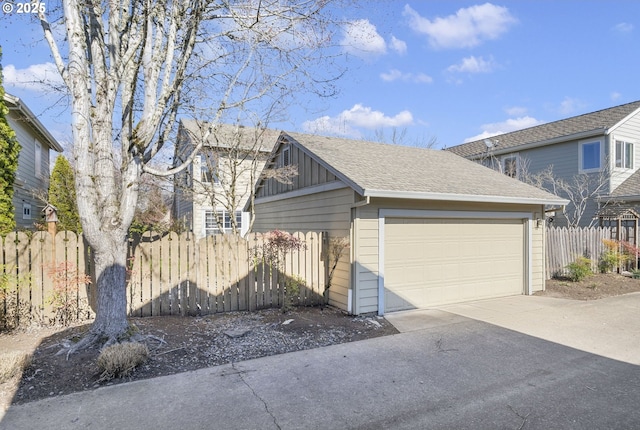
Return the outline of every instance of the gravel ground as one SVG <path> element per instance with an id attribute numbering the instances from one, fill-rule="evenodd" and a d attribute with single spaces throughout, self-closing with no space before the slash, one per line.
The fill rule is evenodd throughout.
<path id="1" fill-rule="evenodd" d="M 397 333 L 396 329 L 383 318 L 374 316 L 349 316 L 334 308 L 298 308 L 284 314 L 278 308 L 253 312 L 239 312 L 197 317 L 166 317 L 132 318 L 131 322 L 144 334 L 151 335 L 163 341 L 147 340 L 151 358 L 126 378 L 101 382 L 96 362 L 99 352 L 98 348 L 89 349 L 73 355 L 67 360 L 65 354 L 56 355 L 64 346 L 79 339 L 89 326 L 83 325 L 55 331 L 51 329 L 34 329 L 8 334 L 0 334 L 0 351 L 14 349 L 33 353 L 33 363 L 22 375 L 0 385 L 0 408 L 62 394 L 93 389 L 101 386 L 160 376 L 261 357 L 355 341 Z"/>

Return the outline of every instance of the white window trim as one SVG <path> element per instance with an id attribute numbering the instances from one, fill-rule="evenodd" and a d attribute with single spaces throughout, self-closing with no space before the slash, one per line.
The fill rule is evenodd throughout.
<path id="1" fill-rule="evenodd" d="M 514 154 L 505 155 L 501 157 L 500 161 L 501 165 L 501 172 L 506 175 L 507 175 L 505 161 L 511 159 L 515 159 L 516 163 L 516 169 L 515 176 L 513 176 L 513 178 L 518 179 L 520 178 L 521 165 L 521 161 L 520 157 L 518 153 L 514 153 Z"/>
<path id="2" fill-rule="evenodd" d="M 35 176 L 40 179 L 43 179 L 42 158 L 43 149 L 41 143 L 35 138 L 34 145 L 34 154 Z"/>
<path id="3" fill-rule="evenodd" d="M 604 166 L 604 143 L 603 139 L 590 139 L 588 140 L 579 141 L 578 150 L 579 148 L 578 161 L 578 169 L 579 173 L 585 173 L 598 172 L 602 170 Z M 583 169 L 583 147 L 589 144 L 593 144 L 598 142 L 600 146 L 599 157 L 599 167 L 587 169 Z"/>
<path id="4" fill-rule="evenodd" d="M 214 209 L 203 209 L 202 227 L 204 236 L 207 236 L 208 231 L 212 231 L 214 235 L 215 234 L 224 234 L 232 232 L 232 228 L 225 228 L 224 224 L 228 211 L 225 209 L 214 210 Z M 222 217 L 223 228 L 221 230 L 218 225 L 217 220 L 214 228 L 208 230 L 206 220 L 207 216 L 207 212 L 213 212 L 214 216 L 221 215 Z M 239 210 L 235 210 L 233 214 L 234 217 L 240 217 L 240 224 L 238 227 L 239 232 L 242 232 L 244 225 L 244 219 L 242 215 L 243 212 Z"/>
<path id="5" fill-rule="evenodd" d="M 23 212 L 22 219 L 28 220 L 32 219 L 32 208 L 31 204 L 25 203 L 24 202 L 22 206 L 23 208 Z M 28 213 L 26 213 L 27 211 L 28 209 Z"/>
<path id="6" fill-rule="evenodd" d="M 285 167 L 291 164 L 291 155 L 290 146 L 288 145 L 283 148 L 282 153 L 282 167 Z"/>
<path id="7" fill-rule="evenodd" d="M 630 139 L 622 136 L 614 136 L 612 140 L 613 143 L 611 153 L 613 154 L 611 158 L 612 158 L 612 167 L 617 170 L 621 170 L 625 171 L 634 170 L 636 166 L 636 160 L 635 162 L 636 152 L 636 142 L 634 139 Z M 616 161 L 617 163 L 616 157 L 617 143 L 618 141 L 626 143 L 631 144 L 633 153 L 631 159 L 631 168 L 623 167 L 616 167 Z"/>

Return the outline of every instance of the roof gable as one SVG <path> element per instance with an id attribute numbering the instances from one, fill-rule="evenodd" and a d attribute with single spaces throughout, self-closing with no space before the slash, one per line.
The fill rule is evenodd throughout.
<path id="1" fill-rule="evenodd" d="M 43 141 L 48 147 L 53 149 L 58 152 L 63 152 L 63 148 L 29 108 L 24 104 L 20 98 L 4 93 L 4 100 L 11 113 L 15 112 L 26 120 L 26 121 L 43 139 Z"/>
<path id="2" fill-rule="evenodd" d="M 230 124 L 219 124 L 215 126 L 214 130 L 208 137 L 205 143 L 207 147 L 226 149 L 236 148 L 241 150 L 252 151 L 256 150 L 267 153 L 271 152 L 276 139 L 280 132 L 272 129 L 248 127 Z M 207 132 L 211 124 L 207 122 L 193 119 L 184 119 L 180 121 L 182 129 L 194 140 L 199 140 L 203 138 Z M 237 145 L 233 144 L 237 141 Z"/>
<path id="3" fill-rule="evenodd" d="M 448 152 L 435 150 L 329 137 L 283 132 L 279 140 L 279 146 L 289 143 L 300 147 L 319 164 L 325 167 L 338 178 L 363 196 L 444 200 L 471 200 L 480 201 L 558 204 L 565 204 L 566 201 L 546 192 Z M 276 147 L 274 154 L 278 152 Z"/>
<path id="4" fill-rule="evenodd" d="M 508 152 L 509 149 L 513 150 L 526 145 L 541 145 L 557 143 L 589 136 L 607 134 L 630 116 L 636 113 L 640 108 L 640 101 L 634 102 L 577 116 L 491 137 L 492 142 L 498 142 L 493 152 Z M 467 158 L 474 158 L 486 154 L 487 147 L 484 142 L 485 138 L 448 148 L 448 151 Z"/>

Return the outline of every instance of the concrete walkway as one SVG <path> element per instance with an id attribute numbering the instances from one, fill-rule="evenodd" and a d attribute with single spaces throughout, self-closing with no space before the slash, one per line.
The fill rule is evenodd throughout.
<path id="1" fill-rule="evenodd" d="M 277 429 L 533 429 L 627 429 L 640 427 L 640 367 L 576 349 L 463 316 L 462 311 L 477 318 L 491 318 L 511 327 L 522 326 L 546 336 L 553 336 L 553 328 L 564 338 L 591 336 L 590 328 L 625 324 L 638 318 L 639 295 L 594 303 L 602 306 L 532 297 L 521 297 L 470 303 L 421 312 L 394 314 L 389 318 L 405 332 L 397 335 L 263 358 L 164 377 L 121 384 L 10 407 L 5 416 L 0 418 L 0 429 Z M 627 339 L 615 335 L 620 343 L 615 355 L 629 355 Z M 615 342 L 598 332 L 595 337 L 611 347 Z M 628 332 L 635 342 L 639 340 L 636 323 Z M 610 321 L 617 307 L 624 316 Z M 584 344 L 599 350 L 594 341 Z"/>
<path id="2" fill-rule="evenodd" d="M 636 365 L 640 365 L 640 292 L 626 295 L 591 301 L 580 301 L 546 297 L 521 295 L 442 306 L 433 309 L 399 312 L 386 315 L 387 319 L 401 332 L 418 330 L 436 326 L 441 322 L 449 322 L 456 317 L 461 321 L 467 318 L 485 322 L 563 345 Z"/>

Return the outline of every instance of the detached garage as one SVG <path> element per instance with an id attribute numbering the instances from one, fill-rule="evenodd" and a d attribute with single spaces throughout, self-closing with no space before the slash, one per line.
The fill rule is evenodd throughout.
<path id="1" fill-rule="evenodd" d="M 391 312 L 507 295 L 528 294 L 544 289 L 544 213 L 546 205 L 561 206 L 568 202 L 558 197 L 448 152 L 292 133 L 282 133 L 266 167 L 271 171 L 297 169 L 298 175 L 284 180 L 273 174 L 263 175 L 256 188 L 254 230 L 325 231 L 332 238 L 344 238 L 349 245 L 336 267 L 329 291 L 330 303 L 354 314 Z"/>

